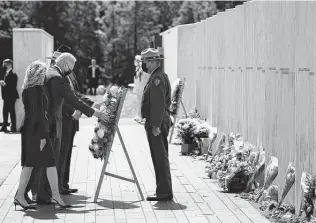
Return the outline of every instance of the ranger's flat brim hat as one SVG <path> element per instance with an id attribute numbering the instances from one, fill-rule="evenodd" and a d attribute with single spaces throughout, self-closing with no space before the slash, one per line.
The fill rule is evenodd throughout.
<path id="1" fill-rule="evenodd" d="M 146 61 L 157 60 L 161 60 L 165 59 L 162 54 L 161 50 L 152 48 L 148 48 L 144 50 L 141 53 L 141 61 Z"/>
<path id="2" fill-rule="evenodd" d="M 48 59 L 54 60 L 63 53 L 56 51 L 54 51 L 52 57 L 45 57 Z"/>

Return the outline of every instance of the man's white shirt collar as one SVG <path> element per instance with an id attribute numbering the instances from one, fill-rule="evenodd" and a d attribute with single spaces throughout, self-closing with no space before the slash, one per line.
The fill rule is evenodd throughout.
<path id="1" fill-rule="evenodd" d="M 7 70 L 6 73 L 7 74 L 13 69 L 11 68 Z"/>

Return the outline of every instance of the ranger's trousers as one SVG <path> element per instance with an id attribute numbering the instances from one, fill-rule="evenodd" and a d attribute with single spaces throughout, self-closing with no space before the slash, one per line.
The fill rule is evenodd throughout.
<path id="1" fill-rule="evenodd" d="M 170 119 L 163 122 L 160 127 L 161 132 L 158 136 L 154 136 L 152 132 L 152 127 L 146 120 L 145 128 L 150 149 L 152 159 L 155 172 L 156 180 L 156 196 L 159 198 L 163 198 L 173 194 L 172 189 L 172 185 L 170 168 L 168 152 L 168 136 L 171 123 Z"/>

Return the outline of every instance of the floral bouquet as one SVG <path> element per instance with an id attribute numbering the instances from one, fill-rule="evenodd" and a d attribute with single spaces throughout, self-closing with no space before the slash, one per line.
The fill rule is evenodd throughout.
<path id="1" fill-rule="evenodd" d="M 196 119 L 188 118 L 184 119 L 180 119 L 177 123 L 175 127 L 177 128 L 177 138 L 181 139 L 182 143 L 185 144 L 191 144 L 195 142 L 195 132 L 199 123 Z"/>
<path id="2" fill-rule="evenodd" d="M 300 210 L 299 215 L 301 217 L 304 211 L 305 215 L 305 219 L 306 217 L 309 221 L 310 220 L 313 214 L 314 210 L 314 205 L 313 201 L 315 198 L 316 178 L 315 176 L 312 176 L 303 172 L 302 174 L 301 181 L 301 185 L 303 192 L 303 196 L 301 202 Z"/>
<path id="3" fill-rule="evenodd" d="M 278 174 L 278 159 L 275 157 L 271 157 L 269 161 L 265 175 L 264 183 L 263 187 L 259 193 L 258 198 L 257 196 L 256 202 L 258 202 L 264 191 L 264 190 L 268 189 Z"/>
<path id="4" fill-rule="evenodd" d="M 213 159 L 208 160 L 209 163 L 206 168 L 208 173 L 208 177 L 218 180 L 219 186 L 230 191 L 239 190 L 245 188 L 252 170 L 250 167 L 249 156 L 250 152 L 252 148 L 251 144 L 241 142 L 241 136 L 231 134 L 226 136 L 222 133 L 222 137 L 219 143 L 218 147 L 220 147 L 212 158 Z"/>
<path id="5" fill-rule="evenodd" d="M 255 183 L 255 179 L 264 171 L 265 165 L 265 152 L 262 147 L 260 150 L 256 152 L 251 153 L 249 160 L 251 163 L 251 167 L 253 171 L 252 170 L 252 175 L 249 181 L 245 190 L 245 192 L 247 192 L 251 191 L 253 183 Z"/>
<path id="6" fill-rule="evenodd" d="M 110 151 L 114 138 L 116 129 L 116 125 L 115 127 L 117 117 L 118 107 L 122 98 L 124 89 L 123 87 L 113 86 L 104 94 L 102 106 L 101 104 L 100 110 L 106 114 L 106 120 L 98 120 L 98 121 L 94 129 L 94 135 L 89 146 L 89 149 L 94 157 L 94 158 L 103 160 L 108 152 Z"/>
<path id="7" fill-rule="evenodd" d="M 283 188 L 281 198 L 279 202 L 278 207 L 280 207 L 284 199 L 293 185 L 294 185 L 295 179 L 295 167 L 291 164 L 293 163 L 289 163 L 286 173 L 285 182 L 285 187 Z"/>
<path id="8" fill-rule="evenodd" d="M 171 116 L 175 116 L 176 115 L 178 111 L 181 98 L 182 93 L 183 91 L 184 85 L 184 81 L 182 79 L 178 78 L 174 83 L 172 87 L 171 105 L 170 108 Z"/>
<path id="9" fill-rule="evenodd" d="M 206 123 L 203 123 L 198 125 L 194 132 L 196 138 L 200 139 L 203 138 L 208 138 L 210 134 L 211 125 L 210 127 L 210 125 Z"/>

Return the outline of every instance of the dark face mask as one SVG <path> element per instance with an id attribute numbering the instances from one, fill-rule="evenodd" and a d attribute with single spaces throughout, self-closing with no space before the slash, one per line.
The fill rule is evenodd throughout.
<path id="1" fill-rule="evenodd" d="M 72 70 L 67 70 L 69 71 L 65 71 L 64 74 L 66 76 L 70 75 L 72 72 Z"/>
<path id="2" fill-rule="evenodd" d="M 146 74 L 148 71 L 148 70 L 146 66 L 146 63 L 144 62 L 142 62 L 142 69 Z"/>

